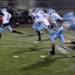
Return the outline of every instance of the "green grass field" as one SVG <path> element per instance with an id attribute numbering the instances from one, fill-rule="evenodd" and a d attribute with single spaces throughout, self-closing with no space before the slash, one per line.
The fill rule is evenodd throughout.
<path id="1" fill-rule="evenodd" d="M 74 50 L 68 55 L 72 55 L 74 57 L 68 57 L 65 55 L 59 52 L 56 53 L 56 55 L 52 56 L 47 53 L 50 48 L 50 42 L 48 34 L 46 33 L 42 35 L 42 42 L 37 44 L 33 43 L 37 40 L 37 38 L 36 34 L 34 30 L 30 28 L 18 28 L 16 29 L 24 33 L 23 35 L 16 34 L 8 32 L 9 31 L 4 31 L 1 39 L 0 40 L 0 75 L 75 75 L 75 59 L 74 54 L 75 56 L 75 52 Z M 59 44 L 59 41 L 57 41 L 57 44 Z M 46 57 L 43 57 L 44 56 Z"/>

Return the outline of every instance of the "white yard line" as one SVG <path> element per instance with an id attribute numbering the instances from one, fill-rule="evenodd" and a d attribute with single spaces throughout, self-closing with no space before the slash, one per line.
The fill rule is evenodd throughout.
<path id="1" fill-rule="evenodd" d="M 57 50 L 62 53 L 65 54 L 69 54 L 70 52 L 59 45 L 56 45 L 56 50 Z"/>
<path id="2" fill-rule="evenodd" d="M 72 51 L 72 49 L 62 44 L 60 44 L 61 47 L 69 51 Z"/>

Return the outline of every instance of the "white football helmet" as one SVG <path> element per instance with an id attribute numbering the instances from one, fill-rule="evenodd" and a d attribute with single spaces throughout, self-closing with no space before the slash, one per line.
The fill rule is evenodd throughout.
<path id="1" fill-rule="evenodd" d="M 7 12 L 7 9 L 5 8 L 4 7 L 1 11 L 2 13 Z"/>
<path id="2" fill-rule="evenodd" d="M 48 9 L 48 13 L 50 14 L 55 13 L 55 10 L 53 9 Z"/>

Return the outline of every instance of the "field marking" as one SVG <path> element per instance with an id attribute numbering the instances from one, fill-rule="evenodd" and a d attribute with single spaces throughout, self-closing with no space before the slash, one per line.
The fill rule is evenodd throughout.
<path id="1" fill-rule="evenodd" d="M 56 45 L 56 50 L 57 50 L 62 53 L 65 54 L 69 54 L 70 52 L 59 45 Z"/>
<path id="2" fill-rule="evenodd" d="M 17 58 L 20 56 L 15 55 L 12 57 Z"/>
<path id="3" fill-rule="evenodd" d="M 45 58 L 47 56 L 43 55 L 40 55 L 41 58 Z"/>
<path id="4" fill-rule="evenodd" d="M 66 50 L 71 51 L 72 51 L 72 49 L 62 44 L 59 45 Z"/>

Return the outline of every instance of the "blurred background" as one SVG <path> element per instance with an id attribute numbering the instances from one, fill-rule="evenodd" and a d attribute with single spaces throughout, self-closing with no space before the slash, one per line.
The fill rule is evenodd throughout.
<path id="1" fill-rule="evenodd" d="M 33 22 L 31 15 L 31 11 L 36 8 L 37 8 L 37 7 L 46 9 L 51 8 L 55 9 L 60 15 L 64 15 L 64 13 L 72 12 L 73 11 L 74 13 L 75 9 L 74 10 L 75 7 L 75 0 L 0 0 L 0 9 L 4 8 L 5 6 L 12 15 L 13 17 L 13 22 L 14 24 L 13 25 L 17 24 L 15 25 L 22 24 L 32 24 Z"/>
<path id="2" fill-rule="evenodd" d="M 72 9 L 75 7 L 75 0 L 0 0 L 0 7 L 7 6 L 14 7 L 12 8 L 19 9 L 28 9 L 38 7 L 42 7 L 49 8 L 52 7 L 50 8 L 61 9 L 69 9 L 67 8 Z"/>

